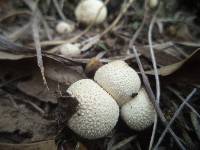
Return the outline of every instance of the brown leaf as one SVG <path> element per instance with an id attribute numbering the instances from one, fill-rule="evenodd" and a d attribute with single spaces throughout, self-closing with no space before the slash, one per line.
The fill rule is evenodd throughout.
<path id="1" fill-rule="evenodd" d="M 42 77 L 40 72 L 38 71 L 33 74 L 31 79 L 24 81 L 19 82 L 17 85 L 18 89 L 19 89 L 28 95 L 36 97 L 41 100 L 45 102 L 48 102 L 57 103 L 57 101 L 56 92 L 63 88 L 58 89 L 58 83 L 52 80 L 47 78 L 47 81 L 49 89 L 47 89 L 45 85 L 43 83 Z"/>
<path id="2" fill-rule="evenodd" d="M 57 131 L 56 126 L 56 124 L 44 118 L 41 114 L 37 113 L 30 107 L 24 103 L 23 102 L 27 101 L 19 98 L 18 99 L 13 96 L 12 100 L 8 100 L 10 99 L 1 97 L 0 106 L 0 125 L 1 141 L 8 142 L 26 143 L 30 142 L 39 141 L 47 139 L 51 139 L 55 136 Z M 5 132 L 7 136 L 5 136 Z"/>
<path id="3" fill-rule="evenodd" d="M 44 59 L 45 76 L 57 82 L 62 83 L 66 85 L 69 85 L 83 78 L 86 78 L 83 71 L 81 67 L 75 66 L 67 66 L 58 62 L 48 59 L 46 59 L 45 61 Z"/>
<path id="4" fill-rule="evenodd" d="M 55 144 L 54 140 L 45 140 L 47 141 L 33 142 L 35 143 L 23 144 L 14 144 L 4 143 L 0 143 L 0 149 L 3 150 L 57 150 L 57 148 Z"/>
<path id="5" fill-rule="evenodd" d="M 48 59 L 44 59 L 45 75 L 47 78 L 47 82 L 49 89 L 47 89 L 43 82 L 41 74 L 35 66 L 33 73 L 34 72 L 31 79 L 24 81 L 19 82 L 17 86 L 20 90 L 29 95 L 36 97 L 41 100 L 45 102 L 48 102 L 57 103 L 57 96 L 59 95 L 55 95 L 59 92 L 64 93 L 69 85 L 85 77 L 81 68 L 81 67 L 74 66 L 73 68 L 65 65 L 56 61 Z M 25 63 L 20 65 L 25 66 Z M 77 70 L 78 68 L 79 72 Z"/>
<path id="6" fill-rule="evenodd" d="M 194 51 L 190 56 L 183 60 L 173 64 L 162 67 L 159 69 L 158 70 L 160 76 L 167 81 L 172 82 L 178 81 L 181 82 L 186 82 L 192 84 L 199 84 L 200 82 L 200 68 L 199 70 L 200 62 L 200 49 L 199 49 L 195 51 Z M 150 71 L 146 71 L 146 74 L 153 75 L 154 75 L 154 71 L 152 70 L 148 70 Z"/>

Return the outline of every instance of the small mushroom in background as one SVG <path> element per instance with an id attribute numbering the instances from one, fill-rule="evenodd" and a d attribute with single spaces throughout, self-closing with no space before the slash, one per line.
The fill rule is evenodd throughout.
<path id="1" fill-rule="evenodd" d="M 105 91 L 97 84 L 92 80 L 88 79 L 83 79 L 74 83 L 68 88 L 67 93 L 71 96 L 75 98 L 76 98 L 79 103 L 77 108 L 77 112 L 69 119 L 68 124 L 69 128 L 82 137 L 88 139 L 95 139 L 103 137 L 110 133 L 111 131 L 115 126 L 118 120 L 119 114 L 119 107 L 114 99 Z"/>
<path id="2" fill-rule="evenodd" d="M 158 0 L 149 0 L 149 7 L 153 9 L 153 8 L 157 7 L 157 6 L 159 2 Z"/>
<path id="3" fill-rule="evenodd" d="M 148 96 L 144 88 L 142 88 L 138 93 L 138 95 L 130 101 L 125 104 L 121 107 L 121 114 L 120 114 L 122 118 L 125 122 L 131 129 L 138 130 L 138 131 L 143 130 L 153 124 L 155 118 L 156 112 L 153 105 L 150 101 Z"/>
<path id="4" fill-rule="evenodd" d="M 78 4 L 77 8 L 76 6 L 75 14 L 77 21 L 88 25 L 92 23 L 96 24 L 100 24 L 101 23 L 106 19 L 107 15 L 107 8 L 101 0 L 83 0 Z"/>
<path id="5" fill-rule="evenodd" d="M 68 57 L 74 57 L 80 55 L 81 51 L 79 47 L 79 44 L 75 44 L 67 43 L 62 45 L 59 47 L 59 48 L 61 55 L 62 55 L 67 58 Z"/>
<path id="6" fill-rule="evenodd" d="M 60 21 L 56 26 L 56 31 L 60 34 L 69 33 L 73 32 L 75 28 L 74 24 L 62 21 Z"/>
<path id="7" fill-rule="evenodd" d="M 96 72 L 94 78 L 95 81 L 115 99 L 119 106 L 121 106 L 125 103 L 132 99 L 133 94 L 137 94 L 141 86 L 141 82 L 139 77 L 136 71 L 129 66 L 128 64 L 123 61 L 119 60 L 117 60 L 112 62 L 111 62 L 99 68 Z"/>

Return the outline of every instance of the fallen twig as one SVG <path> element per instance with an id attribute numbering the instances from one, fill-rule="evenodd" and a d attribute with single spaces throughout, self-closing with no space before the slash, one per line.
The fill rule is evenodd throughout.
<path id="1" fill-rule="evenodd" d="M 149 27 L 148 36 L 149 47 L 150 53 L 151 58 L 153 66 L 155 79 L 156 85 L 156 101 L 158 104 L 159 106 L 160 100 L 160 84 L 158 72 L 156 60 L 153 47 L 151 46 L 153 45 L 152 42 L 152 32 L 156 19 L 156 17 L 159 11 L 159 7 L 158 9 L 154 15 L 152 19 Z M 153 149 L 152 148 L 152 144 L 153 146 L 156 131 L 158 120 L 157 115 L 156 113 L 153 127 L 153 129 L 150 142 L 149 146 L 149 150 Z"/>
<path id="2" fill-rule="evenodd" d="M 143 81 L 145 85 L 145 87 L 149 96 L 149 97 L 153 104 L 161 120 L 164 124 L 165 125 L 167 125 L 167 121 L 165 117 L 164 116 L 164 115 L 159 106 L 155 100 L 155 97 L 152 90 L 148 79 L 145 73 L 141 62 L 139 57 L 138 56 L 137 50 L 136 49 L 134 45 L 132 49 L 135 55 L 136 59 L 137 62 L 142 76 Z M 186 149 L 180 141 L 176 135 L 170 127 L 169 130 L 169 131 L 171 135 L 172 135 L 179 146 L 182 150 L 186 150 Z"/>
<path id="3" fill-rule="evenodd" d="M 158 141 L 153 149 L 156 150 L 158 149 L 158 147 L 162 141 L 165 135 L 170 128 L 171 125 L 179 114 L 185 105 L 191 98 L 196 92 L 197 90 L 195 87 L 192 91 L 187 97 L 177 110 L 174 114 L 173 116 L 167 125 L 165 129 L 162 133 L 161 136 L 160 136 Z"/>
<path id="4" fill-rule="evenodd" d="M 177 92 L 179 91 L 177 91 L 171 87 L 167 87 L 168 91 L 169 90 L 175 95 L 183 102 L 186 100 Z M 196 111 L 194 107 L 192 107 L 187 101 L 185 105 L 189 108 L 194 112 L 194 115 L 195 113 L 200 120 L 200 114 Z"/>

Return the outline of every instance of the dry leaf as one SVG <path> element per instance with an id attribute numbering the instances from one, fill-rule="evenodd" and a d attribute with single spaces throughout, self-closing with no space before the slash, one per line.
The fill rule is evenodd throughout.
<path id="1" fill-rule="evenodd" d="M 47 85 L 48 83 L 49 91 L 43 83 L 42 77 L 40 72 L 39 71 L 37 66 L 35 64 L 35 68 L 32 69 L 33 75 L 32 73 L 32 78 L 29 79 L 25 81 L 20 81 L 17 86 L 20 90 L 27 94 L 31 96 L 37 97 L 40 100 L 47 102 L 57 103 L 57 97 L 56 93 L 60 92 L 62 93 L 66 90 L 68 86 L 77 81 L 83 78 L 85 78 L 83 71 L 80 67 L 74 66 L 73 68 L 65 65 L 56 61 L 48 59 L 44 59 L 45 75 L 47 78 Z M 25 62 L 24 65 L 22 62 L 21 66 L 26 66 Z M 76 70 L 79 69 L 79 72 Z"/>
<path id="2" fill-rule="evenodd" d="M 3 139 L 3 141 L 11 143 L 15 142 L 20 143 L 26 143 L 48 139 L 52 139 L 56 134 L 57 133 L 56 124 L 46 119 L 40 114 L 36 112 L 32 109 L 23 103 L 21 102 L 29 102 L 29 100 L 15 99 L 14 98 L 12 103 L 8 98 L 1 98 L 0 105 L 0 127 L 1 139 Z M 3 136 L 5 135 L 10 135 L 8 136 Z"/>
<path id="3" fill-rule="evenodd" d="M 177 63 L 172 64 L 167 66 L 162 67 L 159 69 L 158 70 L 160 76 L 164 79 L 169 82 L 173 82 L 177 81 L 182 82 L 186 82 L 192 84 L 199 84 L 200 82 L 200 77 L 199 79 L 200 73 L 200 68 L 199 70 L 200 62 L 200 51 L 199 49 L 194 52 L 187 58 Z M 151 71 L 146 71 L 146 74 L 150 75 L 154 75 L 154 70 L 149 70 Z"/>
<path id="4" fill-rule="evenodd" d="M 17 85 L 18 89 L 19 89 L 28 95 L 35 97 L 36 97 L 40 100 L 46 102 L 57 103 L 57 99 L 56 94 L 57 91 L 62 89 L 61 85 L 60 84 L 60 89 L 58 89 L 58 82 L 52 81 L 52 80 L 47 78 L 47 82 L 49 89 L 49 91 L 43 83 L 42 77 L 40 72 L 38 71 L 32 75 L 32 78 L 25 81 L 20 81 Z"/>
<path id="5" fill-rule="evenodd" d="M 44 59 L 45 76 L 51 79 L 60 83 L 62 83 L 66 85 L 69 85 L 83 78 L 86 78 L 84 74 L 84 72 L 81 67 L 75 66 L 70 67 L 55 61 L 48 59 L 46 59 L 45 61 Z"/>
<path id="6" fill-rule="evenodd" d="M 45 140 L 47 141 L 33 142 L 35 143 L 23 144 L 14 144 L 4 143 L 0 143 L 0 149 L 3 150 L 57 150 L 57 148 L 55 144 L 55 141 L 53 140 Z"/>

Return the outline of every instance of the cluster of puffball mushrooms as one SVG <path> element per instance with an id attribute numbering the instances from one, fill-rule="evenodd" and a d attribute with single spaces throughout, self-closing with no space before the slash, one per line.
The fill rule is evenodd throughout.
<path id="1" fill-rule="evenodd" d="M 142 130 L 148 127 L 153 124 L 156 112 L 148 97 L 148 96 L 144 88 L 141 87 L 141 82 L 139 77 L 136 71 L 129 66 L 123 61 L 118 60 L 109 63 L 99 68 L 96 72 L 94 76 L 94 80 L 88 79 L 83 79 L 78 81 L 74 83 L 67 89 L 67 93 L 74 98 L 79 102 L 77 112 L 69 119 L 68 123 L 68 127 L 81 137 L 88 139 L 95 139 L 103 137 L 109 134 L 115 126 L 120 116 L 124 121 L 131 129 L 138 130 Z M 104 3 L 100 0 L 81 0 L 77 6 L 74 13 L 78 22 L 87 25 L 93 24 L 96 25 L 102 23 L 106 19 L 107 15 L 107 8 Z M 81 52 L 79 44 L 66 43 L 60 46 L 60 52 L 62 56 L 67 57 L 71 57 L 78 56 Z M 56 31 L 60 34 L 69 33 L 73 32 L 75 28 L 75 25 L 70 23 L 64 22 L 59 22 L 56 27 Z M 150 0 L 149 7 L 153 7 L 157 5 L 157 0 Z"/>
<path id="2" fill-rule="evenodd" d="M 136 71 L 132 68 L 125 62 L 120 60 L 116 60 L 100 67 L 96 72 L 94 76 L 94 80 L 90 79 L 82 79 L 74 83 L 67 89 L 67 93 L 71 96 L 75 98 L 78 102 L 77 112 L 69 119 L 68 123 L 68 127 L 81 137 L 88 139 L 95 139 L 103 137 L 109 134 L 113 129 L 118 121 L 120 116 L 124 121 L 131 129 L 139 131 L 143 130 L 153 124 L 155 117 L 156 113 L 154 108 L 148 97 L 148 96 L 144 88 L 141 87 L 141 82 L 139 77 Z"/>

